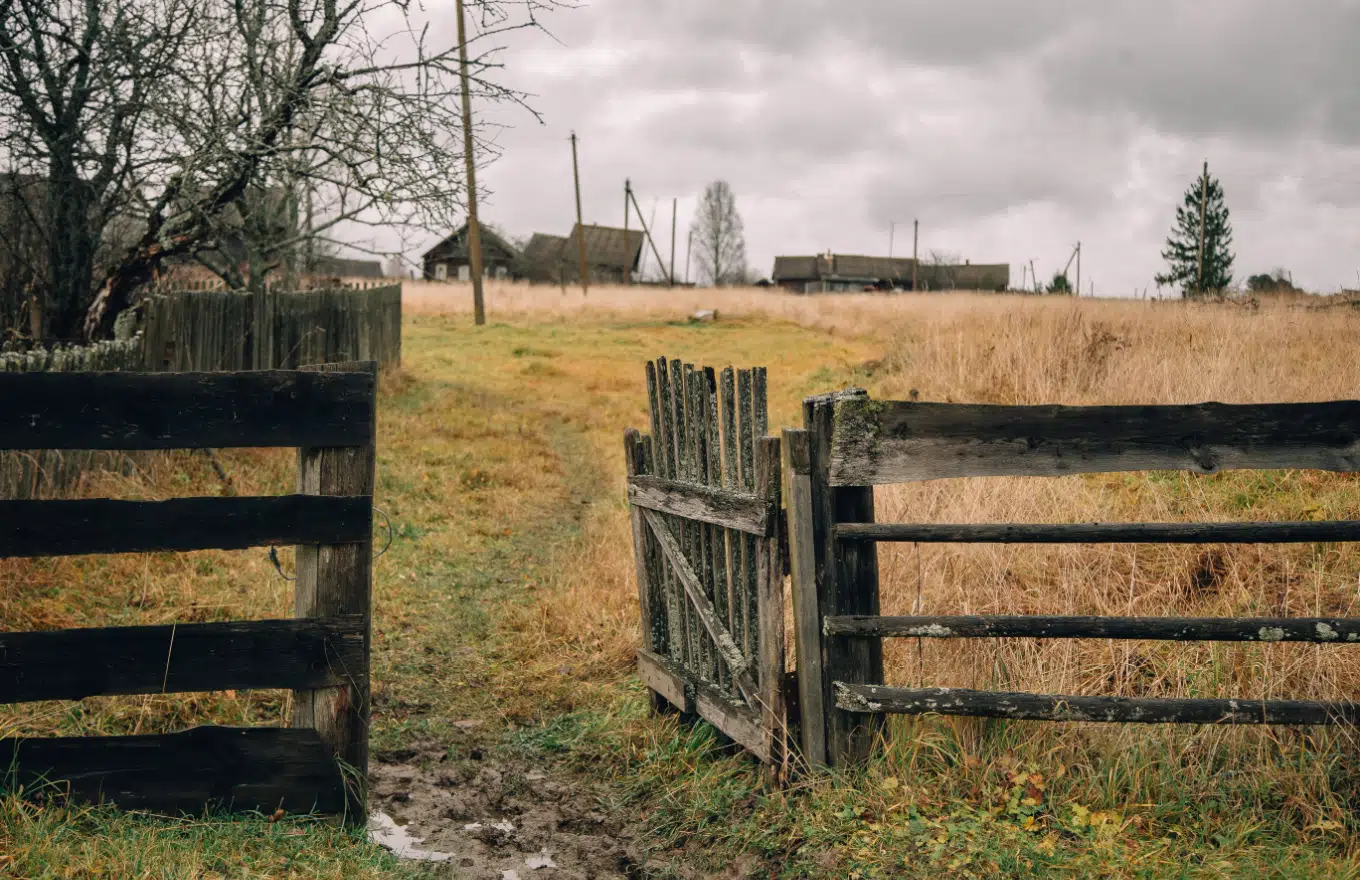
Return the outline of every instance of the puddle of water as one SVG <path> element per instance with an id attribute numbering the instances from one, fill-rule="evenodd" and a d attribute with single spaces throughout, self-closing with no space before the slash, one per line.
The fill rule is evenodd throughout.
<path id="1" fill-rule="evenodd" d="M 419 845 L 423 839 L 411 835 L 404 826 L 399 825 L 389 816 L 381 811 L 370 815 L 368 826 L 370 840 L 382 846 L 399 858 L 428 861 L 444 861 L 452 858 L 453 854 L 421 849 Z"/>

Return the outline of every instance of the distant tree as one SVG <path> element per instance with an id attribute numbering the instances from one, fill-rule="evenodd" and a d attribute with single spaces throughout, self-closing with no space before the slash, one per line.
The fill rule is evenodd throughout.
<path id="1" fill-rule="evenodd" d="M 1285 268 L 1278 268 L 1269 273 L 1262 273 L 1250 276 L 1247 280 L 1247 289 L 1254 293 L 1284 291 L 1294 290 L 1290 273 Z"/>
<path id="2" fill-rule="evenodd" d="M 1232 231 L 1221 183 L 1208 173 L 1206 164 L 1204 177 L 1195 181 L 1186 191 L 1182 204 L 1177 207 L 1175 224 L 1161 256 L 1167 261 L 1168 271 L 1155 277 L 1158 285 L 1179 286 L 1185 297 L 1197 297 L 1207 292 L 1224 290 L 1231 285 L 1234 256 L 1232 249 Z M 1203 274 L 1200 278 L 1200 234 L 1201 216 L 1204 226 Z"/>
<path id="3" fill-rule="evenodd" d="M 1053 294 L 1068 294 L 1072 293 L 1072 288 L 1069 280 L 1065 273 L 1055 272 L 1052 280 L 1047 287 L 1047 292 Z"/>
<path id="4" fill-rule="evenodd" d="M 747 283 L 748 279 L 743 223 L 737 210 L 735 196 L 726 181 L 717 180 L 707 186 L 701 198 L 697 213 L 691 229 L 699 279 L 716 286 Z"/>

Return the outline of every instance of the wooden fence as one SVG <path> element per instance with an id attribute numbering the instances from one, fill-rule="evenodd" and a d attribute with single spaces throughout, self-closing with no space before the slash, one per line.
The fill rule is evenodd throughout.
<path id="1" fill-rule="evenodd" d="M 1303 468 L 1345 472 L 1360 471 L 1360 401 L 1293 404 L 1092 407 L 967 405 L 871 400 L 860 390 L 807 399 L 804 429 L 782 434 L 790 456 L 789 530 L 804 753 L 812 763 L 840 764 L 866 757 L 888 713 L 960 715 L 1055 721 L 1247 724 L 1355 723 L 1360 717 L 1357 704 L 1283 700 L 1157 699 L 991 692 L 956 688 L 900 688 L 884 684 L 882 638 L 1098 638 L 1236 641 L 1296 641 L 1341 645 L 1360 642 L 1360 619 L 1316 618 L 1211 619 L 1023 616 L 879 616 L 876 544 L 883 541 L 1041 543 L 1142 542 L 1178 543 L 1227 542 L 1271 543 L 1360 540 L 1360 521 L 1240 523 L 1023 524 L 874 524 L 873 486 L 946 477 L 1029 476 L 1177 469 L 1207 474 L 1229 469 Z"/>
<path id="2" fill-rule="evenodd" d="M 144 303 L 140 329 L 134 333 L 130 322 L 125 328 L 130 338 L 78 346 L 6 345 L 0 348 L 0 372 L 149 371 L 232 371 L 256 369 L 295 369 L 308 364 L 375 360 L 382 369 L 399 366 L 401 353 L 401 285 L 395 285 L 254 293 L 216 289 L 208 285 L 154 292 Z M 86 474 L 110 471 L 128 473 L 141 455 L 117 451 L 48 449 L 0 451 L 0 498 L 29 499 L 57 497 L 75 491 Z"/>
<path id="3" fill-rule="evenodd" d="M 374 360 L 383 369 L 401 364 L 401 285 L 375 287 L 341 287 L 294 291 L 260 291 L 193 290 L 154 294 L 145 301 L 142 323 L 146 370 L 161 371 L 272 369 L 295 369 L 305 364 Z"/>
<path id="4" fill-rule="evenodd" d="M 643 647 L 638 653 L 638 674 L 655 694 L 684 712 L 699 715 L 773 767 L 782 767 L 784 734 L 784 643 L 783 560 L 780 550 L 780 440 L 767 436 L 765 369 L 716 371 L 662 358 L 646 367 L 652 434 L 626 431 L 625 446 L 637 577 L 642 615 Z"/>
<path id="5" fill-rule="evenodd" d="M 298 494 L 272 497 L 184 498 L 155 502 L 100 499 L 0 501 L 0 557 L 167 551 L 298 544 L 294 619 L 245 622 L 183 624 L 0 634 L 0 703 L 96 696 L 271 688 L 293 689 L 291 728 L 204 727 L 163 735 L 0 740 L 0 757 L 12 783 L 33 786 L 45 779 L 82 800 L 115 802 L 126 808 L 200 812 L 206 804 L 238 809 L 344 812 L 351 821 L 365 822 L 369 677 L 371 528 L 375 431 L 376 364 L 369 362 L 295 371 L 228 373 L 0 373 L 0 450 L 43 449 L 159 450 L 176 448 L 299 447 Z"/>

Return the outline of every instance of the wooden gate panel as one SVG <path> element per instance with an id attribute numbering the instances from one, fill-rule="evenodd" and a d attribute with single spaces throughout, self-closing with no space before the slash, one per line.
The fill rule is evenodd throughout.
<path id="1" fill-rule="evenodd" d="M 628 431 L 625 441 L 643 636 L 638 673 L 654 694 L 685 711 L 697 713 L 765 761 L 782 761 L 783 713 L 783 567 L 780 536 L 779 439 L 766 437 L 765 370 L 714 370 L 663 358 L 646 365 L 651 436 Z"/>

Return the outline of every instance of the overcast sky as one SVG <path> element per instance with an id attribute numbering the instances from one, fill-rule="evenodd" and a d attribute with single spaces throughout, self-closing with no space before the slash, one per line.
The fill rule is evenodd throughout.
<path id="1" fill-rule="evenodd" d="M 671 197 L 679 197 L 679 258 L 696 196 L 716 177 L 730 182 L 746 226 L 749 262 L 766 276 L 776 253 L 888 253 L 890 223 L 897 220 L 894 253 L 910 255 L 912 218 L 921 219 L 921 252 L 948 251 L 978 262 L 1010 262 L 1013 285 L 1030 259 L 1045 279 L 1064 264 L 1076 240 L 1083 241 L 1083 287 L 1105 296 L 1151 289 L 1176 204 L 1206 158 L 1223 183 L 1235 233 L 1237 277 L 1285 266 L 1301 286 L 1324 291 L 1357 286 L 1360 252 L 1360 5 L 1356 0 L 950 0 L 592 0 L 544 19 L 549 33 L 521 33 L 504 40 L 502 82 L 527 91 L 543 123 L 520 111 L 489 116 L 509 125 L 495 136 L 502 155 L 482 172 L 483 218 L 516 235 L 569 231 L 574 215 L 568 134 L 578 133 L 585 222 L 622 224 L 624 177 L 631 178 L 644 212 L 655 210 L 658 245 L 668 254 Z M 452 34 L 452 0 L 430 7 L 435 28 Z"/>

